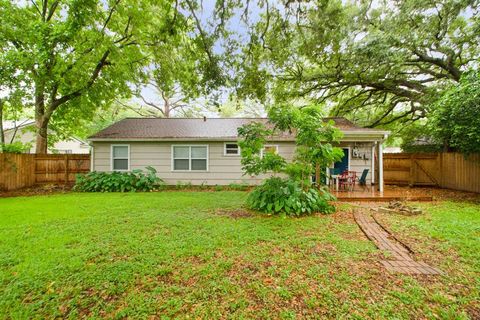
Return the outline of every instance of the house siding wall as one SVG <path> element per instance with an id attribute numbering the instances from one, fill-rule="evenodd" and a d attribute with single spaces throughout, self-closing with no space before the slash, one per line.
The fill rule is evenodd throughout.
<path id="1" fill-rule="evenodd" d="M 252 177 L 243 175 L 240 162 L 241 156 L 224 156 L 224 142 L 125 142 L 119 141 L 114 143 L 106 142 L 94 142 L 93 165 L 93 170 L 107 172 L 111 171 L 111 145 L 126 144 L 130 145 L 130 169 L 144 169 L 148 166 L 154 167 L 157 171 L 157 175 L 164 180 L 167 184 L 172 185 L 179 183 L 191 183 L 195 185 L 205 184 L 210 185 L 227 185 L 231 183 L 240 183 L 257 184 L 261 182 L 267 175 Z M 172 145 L 209 145 L 208 172 L 186 172 L 172 171 Z M 369 160 L 350 159 L 351 169 L 360 173 L 366 168 L 371 169 L 371 149 L 372 143 L 364 147 L 369 156 Z M 271 145 L 278 145 L 278 153 L 290 161 L 294 154 L 295 146 L 293 142 L 272 142 Z M 342 143 L 342 146 L 351 146 L 347 143 Z"/>

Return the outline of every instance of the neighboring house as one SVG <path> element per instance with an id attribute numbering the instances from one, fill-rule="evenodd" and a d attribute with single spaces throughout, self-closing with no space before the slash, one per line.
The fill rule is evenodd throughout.
<path id="1" fill-rule="evenodd" d="M 401 147 L 386 147 L 383 149 L 383 153 L 401 153 L 402 151 Z"/>
<path id="2" fill-rule="evenodd" d="M 237 131 L 240 126 L 252 122 L 267 122 L 266 118 L 205 118 L 201 119 L 181 118 L 127 118 L 116 123 L 88 138 L 92 146 L 91 169 L 95 171 L 128 171 L 152 166 L 157 170 L 157 174 L 168 184 L 185 183 L 215 185 L 226 185 L 232 183 L 258 184 L 264 176 L 244 176 L 242 170 Z M 344 134 L 340 144 L 346 156 L 334 167 L 355 171 L 361 174 L 364 169 L 369 169 L 367 182 L 376 183 L 383 189 L 382 143 L 389 132 L 358 127 L 346 119 L 338 117 L 330 118 Z M 288 160 L 294 155 L 295 137 L 290 134 L 282 134 L 271 139 L 265 147 L 276 151 Z"/>
<path id="3" fill-rule="evenodd" d="M 21 142 L 21 143 L 30 145 L 29 153 L 35 153 L 36 144 L 35 125 L 34 121 L 30 120 L 21 120 L 17 121 L 4 121 L 3 124 L 5 139 L 6 143 Z M 68 139 L 56 142 L 52 147 L 48 148 L 48 153 L 71 154 L 88 154 L 90 151 L 90 147 L 87 142 L 77 138 Z"/>

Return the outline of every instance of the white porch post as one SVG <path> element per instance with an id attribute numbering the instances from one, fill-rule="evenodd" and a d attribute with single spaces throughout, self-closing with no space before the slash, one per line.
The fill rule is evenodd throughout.
<path id="1" fill-rule="evenodd" d="M 378 145 L 378 156 L 379 174 L 378 180 L 379 186 L 379 191 L 382 192 L 384 191 L 384 187 L 383 170 L 383 150 L 382 141 L 380 141 Z"/>
<path id="2" fill-rule="evenodd" d="M 374 143 L 371 149 L 371 185 L 374 185 L 375 183 L 375 145 Z"/>

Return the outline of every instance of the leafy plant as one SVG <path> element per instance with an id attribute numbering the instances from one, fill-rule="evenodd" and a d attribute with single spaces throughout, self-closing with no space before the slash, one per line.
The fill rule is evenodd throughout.
<path id="1" fill-rule="evenodd" d="M 249 195 L 247 201 L 247 205 L 252 209 L 267 213 L 278 214 L 283 212 L 289 215 L 298 216 L 317 212 L 330 213 L 334 211 L 334 207 L 327 202 L 334 199 L 326 190 L 311 188 L 306 189 L 301 186 L 300 182 L 287 178 L 272 177 L 263 181 L 263 183 L 255 188 Z"/>
<path id="2" fill-rule="evenodd" d="M 27 152 L 31 147 L 31 144 L 25 144 L 21 142 L 17 141 L 9 144 L 4 144 L 0 145 L 0 152 L 7 153 L 16 153 L 18 154 Z"/>
<path id="3" fill-rule="evenodd" d="M 91 172 L 85 175 L 77 175 L 74 191 L 91 192 L 133 192 L 137 191 L 144 192 L 158 190 L 164 187 L 164 183 L 163 180 L 156 176 L 156 170 L 152 167 L 146 167 L 147 172 L 145 173 L 141 170 L 134 170 L 130 172 Z"/>
<path id="4" fill-rule="evenodd" d="M 192 183 L 190 182 L 186 182 L 178 181 L 176 185 L 176 189 L 180 190 L 191 189 L 192 187 Z"/>
<path id="5" fill-rule="evenodd" d="M 245 183 L 230 183 L 228 186 L 228 187 L 230 190 L 241 191 L 247 191 L 250 186 L 249 184 Z"/>
<path id="6" fill-rule="evenodd" d="M 270 108 L 269 113 L 270 123 L 266 124 L 257 122 L 248 124 L 238 128 L 239 136 L 243 139 L 239 142 L 242 158 L 242 168 L 247 175 L 272 174 L 273 176 L 254 189 L 249 198 L 248 204 L 251 208 L 264 212 L 278 213 L 282 211 L 290 215 L 300 215 L 318 211 L 323 212 L 331 212 L 332 208 L 326 204 L 326 199 L 330 198 L 326 190 L 320 191 L 320 185 L 313 186 L 310 178 L 314 175 L 320 175 L 321 169 L 342 158 L 343 153 L 340 148 L 333 146 L 341 136 L 341 132 L 335 128 L 332 121 L 324 121 L 320 106 L 315 105 L 298 108 L 286 105 L 281 105 Z M 267 141 L 286 134 L 284 133 L 295 134 L 295 153 L 292 161 L 288 161 L 279 154 L 271 152 L 262 152 Z M 287 179 L 276 178 L 276 174 L 287 175 Z"/>
<path id="7" fill-rule="evenodd" d="M 470 71 L 461 78 L 460 83 L 449 88 L 434 104 L 432 109 L 434 109 L 433 115 L 428 126 L 434 137 L 444 145 L 445 149 L 452 149 L 467 154 L 476 153 L 480 152 L 480 73 L 477 71 Z"/>

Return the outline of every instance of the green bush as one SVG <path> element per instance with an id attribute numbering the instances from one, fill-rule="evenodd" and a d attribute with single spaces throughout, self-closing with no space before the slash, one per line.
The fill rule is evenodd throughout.
<path id="1" fill-rule="evenodd" d="M 186 182 L 178 181 L 176 185 L 176 189 L 180 190 L 184 190 L 191 189 L 193 188 L 193 184 L 190 182 Z"/>
<path id="2" fill-rule="evenodd" d="M 155 168 L 147 167 L 147 172 L 146 173 L 141 170 L 134 170 L 130 172 L 91 172 L 85 175 L 77 175 L 74 191 L 91 192 L 130 192 L 139 191 L 144 192 L 158 190 L 164 187 L 164 183 L 163 180 L 157 177 Z"/>
<path id="3" fill-rule="evenodd" d="M 0 144 L 0 152 L 7 153 L 14 153 L 18 154 L 27 152 L 31 147 L 31 144 L 25 144 L 21 142 L 12 142 L 14 143 L 6 144 Z"/>
<path id="4" fill-rule="evenodd" d="M 230 190 L 241 191 L 245 191 L 249 189 L 250 187 L 250 185 L 246 183 L 242 182 L 243 183 L 230 183 L 228 186 L 228 187 Z"/>
<path id="5" fill-rule="evenodd" d="M 267 213 L 278 214 L 284 213 L 291 216 L 298 216 L 317 212 L 324 213 L 333 213 L 334 207 L 327 202 L 334 199 L 328 192 L 323 192 L 310 187 L 306 190 L 301 186 L 300 182 L 290 179 L 284 179 L 276 177 L 272 177 L 263 181 L 263 183 L 255 188 L 249 195 L 247 199 L 247 205 L 252 209 Z"/>

